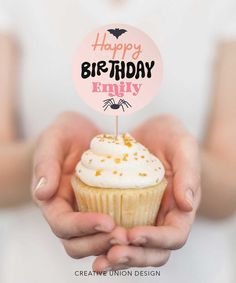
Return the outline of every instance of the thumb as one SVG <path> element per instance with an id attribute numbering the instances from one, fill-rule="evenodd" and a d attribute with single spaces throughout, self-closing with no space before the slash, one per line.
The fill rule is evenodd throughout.
<path id="1" fill-rule="evenodd" d="M 42 134 L 38 141 L 35 151 L 33 165 L 32 191 L 32 194 L 35 201 L 39 200 L 44 201 L 48 200 L 54 196 L 58 189 L 60 182 L 62 162 L 64 157 L 63 148 L 65 149 L 65 144 L 63 144 L 63 140 L 59 137 L 59 133 L 54 131 L 51 129 Z"/>
<path id="2" fill-rule="evenodd" d="M 34 168 L 32 184 L 32 191 L 33 197 L 37 200 L 43 201 L 48 200 L 55 195 L 59 186 L 60 180 L 61 170 L 59 162 L 56 160 L 48 159 L 44 159 L 46 160 L 41 160 L 35 164 Z"/>
<path id="3" fill-rule="evenodd" d="M 181 170 L 175 174 L 174 181 L 174 194 L 178 207 L 182 210 L 188 212 L 192 211 L 196 205 L 195 203 L 197 200 L 196 196 L 199 188 L 199 183 L 196 177 L 194 177 L 187 169 L 184 173 L 183 175 Z"/>
<path id="4" fill-rule="evenodd" d="M 185 211 L 191 211 L 198 206 L 199 199 L 198 194 L 199 196 L 200 184 L 200 167 L 197 148 L 191 146 L 190 148 L 188 144 L 185 146 L 185 150 L 179 150 L 175 157 L 173 169 L 174 169 L 174 179 L 173 183 L 174 189 L 174 194 L 177 204 L 179 208 Z"/>

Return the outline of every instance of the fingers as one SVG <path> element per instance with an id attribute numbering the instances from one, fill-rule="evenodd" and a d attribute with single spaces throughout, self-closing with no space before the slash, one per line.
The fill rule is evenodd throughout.
<path id="1" fill-rule="evenodd" d="M 161 115 L 161 116 L 153 118 L 134 131 L 135 136 L 142 142 L 163 161 L 167 174 L 167 167 L 169 166 L 173 174 L 174 180 L 173 184 L 174 188 L 173 192 L 177 203 L 180 209 L 184 211 L 190 211 L 194 209 L 198 206 L 198 199 L 195 195 L 200 194 L 199 190 L 200 186 L 200 178 L 198 145 L 194 139 L 182 125 L 180 121 L 169 115 Z M 156 134 L 161 132 L 161 135 Z"/>
<path id="2" fill-rule="evenodd" d="M 115 225 L 113 219 L 108 215 L 100 213 L 90 213 L 74 212 L 68 202 L 61 198 L 59 196 L 53 200 L 49 202 L 42 205 L 42 209 L 44 216 L 49 224 L 52 230 L 57 237 L 64 239 L 70 239 L 75 237 L 79 237 L 100 232 L 111 232 Z"/>
<path id="3" fill-rule="evenodd" d="M 98 213 L 90 213 L 74 212 L 72 203 L 74 198 L 72 189 L 69 180 L 72 176 L 63 176 L 61 180 L 57 195 L 48 201 L 39 202 L 42 212 L 54 234 L 61 239 L 68 254 L 74 258 L 77 258 L 104 253 L 111 245 L 110 241 L 113 237 L 112 233 L 108 233 L 113 230 L 115 225 L 112 217 L 106 214 Z M 100 233 L 105 232 L 107 233 Z"/>
<path id="4" fill-rule="evenodd" d="M 61 136 L 59 132 L 52 129 L 48 129 L 40 138 L 35 152 L 33 163 L 33 170 L 32 191 L 33 197 L 36 201 L 39 200 L 48 200 L 56 193 L 60 180 L 62 162 L 63 160 L 66 148 L 66 145 Z"/>
<path id="5" fill-rule="evenodd" d="M 154 248 L 168 249 L 172 250 L 181 248 L 185 243 L 188 237 L 189 231 L 189 229 L 183 230 L 183 231 L 177 228 L 169 226 L 153 227 L 155 226 L 149 226 L 145 227 L 137 227 L 130 230 L 128 235 L 130 243 L 133 245 Z"/>
<path id="6" fill-rule="evenodd" d="M 130 246 L 116 245 L 111 248 L 108 252 L 106 256 L 99 257 L 94 261 L 93 265 L 93 269 L 96 271 L 108 270 L 113 269 L 123 269 L 129 267 L 141 267 L 154 266 L 156 267 L 164 265 L 168 260 L 170 255 L 170 251 L 161 249 L 157 249 L 138 247 Z"/>
<path id="7" fill-rule="evenodd" d="M 75 238 L 68 240 L 62 240 L 65 249 L 68 255 L 73 258 L 77 259 L 85 257 L 94 255 L 94 256 L 102 254 L 107 252 L 111 245 L 110 243 L 111 235 L 107 233 L 99 233 L 97 234 L 84 237 L 76 238 Z"/>
<path id="8" fill-rule="evenodd" d="M 34 167 L 33 186 L 32 185 L 33 192 L 33 196 L 36 202 L 38 201 L 36 200 L 41 200 L 41 201 L 50 199 L 56 192 L 59 185 L 60 179 L 60 174 L 61 170 L 59 162 L 56 160 L 44 159 L 46 160 L 41 160 L 36 163 Z"/>
<path id="9" fill-rule="evenodd" d="M 122 264 L 112 265 L 107 258 L 107 256 L 105 255 L 101 255 L 96 257 L 92 265 L 92 267 L 93 271 L 98 272 L 104 272 L 112 270 L 126 269 L 130 268 L 130 267 L 124 264 Z"/>
<path id="10" fill-rule="evenodd" d="M 92 267 L 93 271 L 98 272 L 107 271 L 112 270 L 112 267 L 106 256 L 107 255 L 99 255 L 101 256 L 97 256 L 94 261 L 92 265 Z"/>
<path id="11" fill-rule="evenodd" d="M 127 237 L 124 237 L 124 231 L 125 229 L 121 227 L 117 227 L 113 229 L 111 233 L 102 233 L 104 232 L 97 233 L 97 231 L 102 231 L 109 232 L 107 228 L 107 222 L 105 226 L 97 228 L 95 225 L 95 229 L 90 231 L 92 235 L 88 235 L 69 239 L 63 239 L 62 241 L 66 251 L 68 255 L 74 258 L 80 258 L 93 255 L 100 255 L 106 253 L 110 247 L 114 244 L 114 235 L 120 235 L 120 245 L 127 245 Z M 92 234 L 95 232 L 96 234 Z M 106 229 L 103 228 L 106 227 Z M 109 229 L 110 231 L 110 226 Z"/>
<path id="12" fill-rule="evenodd" d="M 60 115 L 54 123 L 46 130 L 43 133 L 40 137 L 37 143 L 33 163 L 33 178 L 32 182 L 33 192 L 33 197 L 37 203 L 37 200 L 43 201 L 48 200 L 55 195 L 60 179 L 61 172 L 63 169 L 63 173 L 68 173 L 73 171 L 78 158 L 86 147 L 91 139 L 98 131 L 94 125 L 87 119 L 75 113 L 67 112 Z"/>
<path id="13" fill-rule="evenodd" d="M 173 186 L 173 190 L 177 205 L 179 206 L 179 208 L 185 211 L 190 211 L 197 208 L 199 203 L 200 185 L 200 166 L 198 148 L 197 144 L 194 139 L 189 136 L 184 138 L 177 147 L 176 153 L 173 158 L 173 167 L 174 175 Z"/>
<path id="14" fill-rule="evenodd" d="M 116 226 L 116 227 L 111 233 L 111 239 L 110 243 L 113 245 L 118 245 L 116 244 L 123 245 L 127 245 L 129 244 L 127 236 L 127 231 L 124 227 Z"/>
<path id="15" fill-rule="evenodd" d="M 194 221 L 195 213 L 194 211 L 190 212 L 181 212 L 177 207 L 169 211 L 165 217 L 165 222 L 164 220 L 163 226 L 141 226 L 132 228 L 128 230 L 128 241 L 132 244 L 137 246 L 141 245 L 144 247 L 173 250 L 181 248 L 186 242 L 190 232 L 193 221 Z"/>
<path id="16" fill-rule="evenodd" d="M 53 218 L 49 218 L 49 222 L 52 223 L 51 227 L 53 231 L 59 238 L 68 239 L 75 237 L 79 237 L 100 232 L 109 232 L 113 229 L 114 225 L 113 221 L 105 215 L 93 213 L 70 212 L 65 214 L 57 219 Z"/>
<path id="17" fill-rule="evenodd" d="M 93 271 L 98 272 L 103 272 L 113 270 L 123 269 L 127 269 L 130 268 L 130 267 L 124 264 L 120 264 L 112 265 L 109 261 L 106 255 L 101 255 L 96 257 L 92 265 L 92 267 Z"/>
<path id="18" fill-rule="evenodd" d="M 98 213 L 91 213 L 73 212 L 73 206 L 74 194 L 72 189 L 70 185 L 70 176 L 64 176 L 61 180 L 57 195 L 57 196 L 53 198 L 48 201 L 44 201 L 39 203 L 43 214 L 50 226 L 55 235 L 60 238 L 65 239 L 69 239 L 75 237 L 80 237 L 86 235 L 93 234 L 99 232 L 108 232 L 112 231 L 115 225 L 112 217 L 106 214 Z"/>

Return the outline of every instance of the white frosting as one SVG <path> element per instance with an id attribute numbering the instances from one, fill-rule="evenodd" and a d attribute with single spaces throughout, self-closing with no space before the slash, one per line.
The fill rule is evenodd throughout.
<path id="1" fill-rule="evenodd" d="M 135 141 L 133 137 L 128 134 L 120 135 L 115 139 L 113 135 L 99 135 L 93 138 L 90 145 L 90 149 L 84 152 L 79 163 L 76 165 L 76 174 L 86 185 L 105 188 L 142 188 L 155 185 L 161 182 L 164 176 L 165 171 L 163 166 L 159 159 L 149 152 L 147 148 Z"/>

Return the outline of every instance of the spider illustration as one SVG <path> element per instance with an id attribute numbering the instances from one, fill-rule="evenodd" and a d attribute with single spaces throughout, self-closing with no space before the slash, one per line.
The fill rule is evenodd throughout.
<path id="1" fill-rule="evenodd" d="M 117 104 L 114 99 L 115 98 L 110 98 L 112 99 L 107 99 L 103 100 L 104 104 L 103 107 L 105 112 L 108 107 L 110 107 L 112 109 L 116 110 L 120 108 L 121 106 L 124 113 L 125 110 L 124 106 L 126 106 L 126 108 L 132 107 L 129 102 L 123 99 L 120 99 Z"/>

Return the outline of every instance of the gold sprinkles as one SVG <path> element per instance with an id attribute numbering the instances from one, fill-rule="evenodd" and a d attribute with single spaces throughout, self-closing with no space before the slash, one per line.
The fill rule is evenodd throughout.
<path id="1" fill-rule="evenodd" d="M 103 138 L 108 139 L 113 139 L 113 136 L 105 134 L 104 133 Z"/>
<path id="2" fill-rule="evenodd" d="M 101 159 L 100 162 L 105 162 L 105 159 Z"/>
<path id="3" fill-rule="evenodd" d="M 132 147 L 132 145 L 130 141 L 126 141 L 124 142 L 125 146 L 130 147 Z"/>
<path id="4" fill-rule="evenodd" d="M 116 169 L 115 171 L 114 169 L 113 174 L 115 174 L 116 176 L 117 172 Z"/>
<path id="5" fill-rule="evenodd" d="M 148 175 L 146 174 L 148 173 L 139 173 L 139 176 L 143 176 L 143 177 Z"/>
<path id="6" fill-rule="evenodd" d="M 102 172 L 102 170 L 100 169 L 98 170 L 96 170 L 95 175 L 96 176 L 100 176 Z"/>
<path id="7" fill-rule="evenodd" d="M 132 143 L 133 139 L 128 136 L 127 137 L 124 133 L 122 136 L 124 145 L 128 147 L 132 147 Z"/>
<path id="8" fill-rule="evenodd" d="M 119 164 L 121 161 L 121 159 L 120 158 L 116 158 L 114 159 L 115 163 Z"/>
<path id="9" fill-rule="evenodd" d="M 123 161 L 128 161 L 127 156 L 128 158 L 128 153 L 127 153 L 123 155 Z"/>

